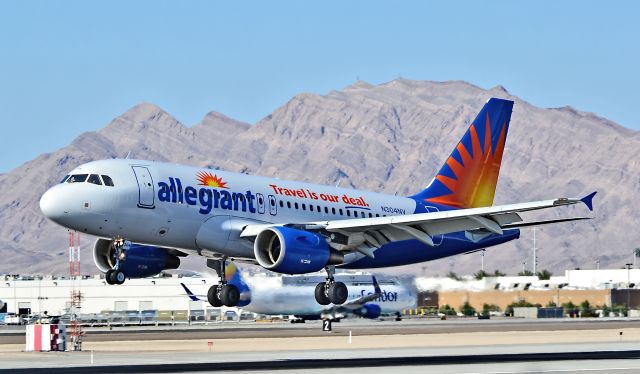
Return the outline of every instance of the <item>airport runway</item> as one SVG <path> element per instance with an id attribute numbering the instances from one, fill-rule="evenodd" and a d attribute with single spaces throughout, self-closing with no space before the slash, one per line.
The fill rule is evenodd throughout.
<path id="1" fill-rule="evenodd" d="M 502 332 L 511 331 L 516 332 L 620 329 L 640 327 L 640 320 L 636 319 L 516 319 L 500 319 L 488 320 L 462 319 L 442 321 L 438 319 L 406 319 L 400 322 L 388 321 L 347 320 L 333 324 L 333 334 L 348 335 L 349 331 L 358 335 L 402 335 L 489 332 Z M 86 328 L 86 342 L 168 340 L 185 340 L 214 338 L 219 339 L 246 338 L 245 339 L 266 337 L 277 338 L 327 336 L 326 332 L 321 331 L 320 321 L 309 321 L 304 324 L 292 324 L 284 322 L 266 323 L 222 323 L 206 325 L 197 325 L 118 327 L 111 329 L 104 327 Z M 0 344 L 25 344 L 24 326 L 11 328 L 0 329 Z"/>
<path id="2" fill-rule="evenodd" d="M 205 371 L 260 372 L 275 370 L 282 372 L 297 372 L 301 369 L 334 373 L 353 373 L 354 368 L 369 370 L 376 367 L 386 371 L 453 373 L 493 373 L 572 372 L 629 373 L 640 371 L 640 328 L 636 320 L 588 320 L 466 320 L 450 321 L 428 320 L 407 320 L 399 323 L 353 320 L 334 324 L 334 333 L 320 332 L 320 322 L 311 322 L 303 325 L 277 324 L 253 324 L 147 328 L 140 330 L 132 328 L 110 331 L 103 329 L 89 331 L 82 352 L 25 353 L 22 344 L 0 343 L 0 367 L 11 372 L 45 372 L 53 368 L 67 372 L 97 373 L 120 372 L 201 372 Z M 0 338 L 4 341 L 18 336 L 3 329 Z"/>

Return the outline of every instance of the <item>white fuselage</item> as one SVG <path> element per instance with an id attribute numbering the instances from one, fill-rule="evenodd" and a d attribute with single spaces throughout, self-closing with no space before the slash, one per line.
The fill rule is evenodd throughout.
<path id="1" fill-rule="evenodd" d="M 113 186 L 99 185 L 88 183 L 61 183 L 50 188 L 41 198 L 41 209 L 49 218 L 68 228 L 105 238 L 124 238 L 137 243 L 176 248 L 188 253 L 197 253 L 207 256 L 223 255 L 233 257 L 254 259 L 252 241 L 238 238 L 243 227 L 252 223 L 276 223 L 307 222 L 408 214 L 414 213 L 417 203 L 412 199 L 370 192 L 298 182 L 157 162 L 122 159 L 89 162 L 74 169 L 69 175 L 108 175 L 113 181 Z M 359 254 L 354 260 L 363 257 Z"/>
<path id="2" fill-rule="evenodd" d="M 310 279 L 305 276 L 296 276 L 292 277 L 257 277 L 246 279 L 251 291 L 251 302 L 242 309 L 256 313 L 274 315 L 319 315 L 332 309 L 334 305 L 322 306 L 317 303 L 314 296 L 314 289 L 319 279 Z M 390 314 L 416 306 L 416 297 L 413 292 L 396 281 L 389 280 L 380 282 L 382 296 L 368 303 L 379 305 L 382 314 Z M 337 275 L 336 279 L 345 282 L 349 290 L 349 295 L 346 303 L 374 293 L 372 281 L 350 280 L 348 276 Z M 297 280 L 297 282 L 285 282 L 288 281 Z"/>

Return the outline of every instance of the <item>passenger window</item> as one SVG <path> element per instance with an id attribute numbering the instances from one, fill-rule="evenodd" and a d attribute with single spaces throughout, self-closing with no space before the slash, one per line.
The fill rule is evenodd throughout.
<path id="1" fill-rule="evenodd" d="M 343 211 L 340 207 L 339 212 L 340 213 L 338 214 L 343 215 Z"/>
<path id="2" fill-rule="evenodd" d="M 67 183 L 74 183 L 85 182 L 88 176 L 88 174 L 78 174 L 76 175 L 71 175 L 71 176 L 67 181 Z"/>
<path id="3" fill-rule="evenodd" d="M 284 206 L 284 204 L 282 200 L 281 201 L 280 199 L 279 204 L 282 209 Z"/>
<path id="4" fill-rule="evenodd" d="M 372 216 L 372 213 L 370 213 L 368 214 L 369 218 L 372 218 L 373 214 Z"/>
<path id="5" fill-rule="evenodd" d="M 347 216 L 351 216 L 351 213 L 347 208 L 346 212 Z"/>
<path id="6" fill-rule="evenodd" d="M 287 208 L 291 209 L 289 208 L 291 208 L 291 202 L 289 201 L 287 201 Z"/>
<path id="7" fill-rule="evenodd" d="M 294 205 L 295 209 L 298 209 L 299 207 L 297 202 L 295 202 Z"/>
<path id="8" fill-rule="evenodd" d="M 98 185 L 102 185 L 102 181 L 101 183 L 100 178 L 97 174 L 91 174 L 88 179 L 87 182 Z"/>
<path id="9" fill-rule="evenodd" d="M 325 206 L 324 209 L 325 214 L 328 214 L 328 207 Z"/>
<path id="10" fill-rule="evenodd" d="M 306 206 L 303 202 L 302 206 L 302 210 L 306 210 Z"/>
<path id="11" fill-rule="evenodd" d="M 113 180 L 108 176 L 106 175 L 101 175 L 102 179 L 104 183 L 104 185 L 109 186 L 114 186 Z"/>
<path id="12" fill-rule="evenodd" d="M 60 182 L 60 183 L 64 183 L 67 179 L 69 176 L 70 175 L 65 175 L 61 181 Z"/>
<path id="13" fill-rule="evenodd" d="M 376 217 L 380 217 L 380 216 L 377 212 L 375 215 Z"/>
<path id="14" fill-rule="evenodd" d="M 332 214 L 334 214 L 335 216 L 336 212 L 336 211 L 334 207 L 332 207 Z"/>
<path id="15" fill-rule="evenodd" d="M 317 212 L 321 212 L 321 208 L 318 204 L 317 208 Z"/>

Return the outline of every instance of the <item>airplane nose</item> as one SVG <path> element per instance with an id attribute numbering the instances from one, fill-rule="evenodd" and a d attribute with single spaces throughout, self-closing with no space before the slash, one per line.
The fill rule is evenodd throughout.
<path id="1" fill-rule="evenodd" d="M 39 203 L 40 209 L 45 216 L 50 219 L 55 221 L 59 219 L 63 216 L 64 212 L 63 205 L 58 193 L 57 189 L 55 187 L 46 191 L 42 196 Z"/>

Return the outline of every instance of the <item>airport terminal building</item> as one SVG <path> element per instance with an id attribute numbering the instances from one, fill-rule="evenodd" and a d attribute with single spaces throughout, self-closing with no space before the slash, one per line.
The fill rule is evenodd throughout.
<path id="1" fill-rule="evenodd" d="M 67 277 L 46 276 L 42 277 L 0 275 L 0 299 L 6 304 L 0 313 L 63 315 L 71 310 L 90 319 L 114 318 L 118 321 L 129 318 L 135 320 L 157 320 L 163 322 L 216 321 L 223 319 L 239 320 L 243 315 L 240 309 L 233 307 L 213 308 L 205 301 L 192 301 L 181 286 L 182 282 L 197 295 L 204 299 L 209 287 L 217 282 L 216 277 L 186 276 L 174 274 L 141 279 L 128 279 L 124 285 L 108 285 L 102 275 L 85 276 L 81 279 L 72 280 Z M 503 311 L 511 303 L 522 301 L 545 306 L 550 302 L 560 305 L 569 302 L 577 305 L 586 300 L 592 305 L 627 305 L 634 310 L 640 308 L 640 269 L 614 269 L 610 270 L 567 270 L 564 276 L 555 276 L 548 280 L 540 280 L 536 277 L 488 277 L 478 280 L 471 278 L 461 279 L 420 277 L 413 280 L 418 291 L 416 302 L 417 308 L 438 308 L 446 304 L 458 309 L 467 302 L 480 311 L 485 303 L 496 305 Z M 279 277 L 258 274 L 253 276 L 253 282 L 274 278 L 292 281 L 297 278 Z M 81 309 L 73 309 L 72 292 L 78 292 L 81 297 Z M 251 313 L 246 313 L 246 318 L 257 318 Z"/>

